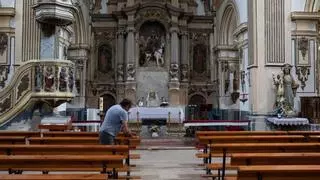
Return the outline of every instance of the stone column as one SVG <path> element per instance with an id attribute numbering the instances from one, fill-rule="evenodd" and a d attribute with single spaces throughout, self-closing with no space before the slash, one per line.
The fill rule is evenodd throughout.
<path id="1" fill-rule="evenodd" d="M 181 81 L 183 82 L 187 82 L 189 78 L 189 48 L 188 33 L 187 31 L 183 31 L 181 34 L 181 41 L 182 39 L 181 45 L 182 43 L 181 50 L 181 68 L 180 66 L 181 72 Z"/>
<path id="2" fill-rule="evenodd" d="M 178 29 L 177 27 L 173 27 L 170 29 L 171 33 L 171 64 L 178 64 L 179 58 L 179 44 L 178 33 Z"/>
<path id="3" fill-rule="evenodd" d="M 117 60 L 116 58 L 117 64 L 117 81 L 119 82 L 123 82 L 124 80 L 124 48 L 124 36 L 125 32 L 123 30 L 119 30 L 117 33 L 117 49 L 116 54 Z"/>
<path id="4" fill-rule="evenodd" d="M 136 102 L 136 68 L 135 49 L 135 37 L 134 18 L 134 12 L 129 12 L 128 15 L 127 30 L 126 28 L 127 34 L 126 54 L 126 81 L 125 85 L 126 85 L 125 91 L 126 97 L 133 101 L 134 102 Z"/>
<path id="5" fill-rule="evenodd" d="M 179 30 L 177 26 L 170 28 L 171 36 L 171 60 L 169 74 L 169 102 L 171 105 L 175 105 L 180 104 L 180 99 L 181 94 L 179 92 L 180 87 L 179 78 L 179 70 L 180 72 L 179 63 L 179 47 L 178 30 Z"/>
<path id="6" fill-rule="evenodd" d="M 210 37 L 208 38 L 210 38 L 209 42 L 210 52 L 210 62 L 209 60 L 210 66 L 209 64 L 210 70 L 210 78 L 211 82 L 214 82 L 215 76 L 214 78 L 215 74 L 214 59 L 214 36 L 213 31 L 211 34 L 210 32 Z"/>
<path id="7" fill-rule="evenodd" d="M 73 100 L 73 104 L 77 104 L 81 107 L 85 107 L 86 87 L 86 83 L 87 71 L 86 73 L 87 67 L 87 62 L 89 58 L 89 47 L 83 46 L 79 46 L 73 47 L 71 46 L 68 51 L 68 59 L 69 59 L 75 63 L 76 67 L 75 74 L 75 78 L 76 96 Z"/>
<path id="8" fill-rule="evenodd" d="M 116 71 L 117 77 L 117 82 L 116 86 L 117 92 L 117 100 L 118 102 L 122 100 L 125 96 L 125 93 L 124 88 L 125 90 L 124 82 L 125 78 L 124 55 L 124 40 L 125 32 L 123 28 L 120 28 L 117 33 L 117 49 L 116 53 L 117 73 Z"/>

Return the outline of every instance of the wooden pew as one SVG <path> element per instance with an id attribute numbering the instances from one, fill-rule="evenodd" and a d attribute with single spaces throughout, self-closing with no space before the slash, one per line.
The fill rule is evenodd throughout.
<path id="1" fill-rule="evenodd" d="M 282 143 L 291 142 L 306 142 L 307 140 L 304 136 L 300 135 L 284 135 L 270 136 L 272 135 L 266 136 L 253 136 L 249 135 L 249 136 L 242 135 L 240 136 L 216 136 L 218 137 L 212 136 L 205 136 L 199 137 L 199 139 L 200 143 L 205 144 L 204 153 L 199 153 L 195 155 L 200 158 L 204 158 L 204 162 L 207 163 L 211 163 L 211 155 L 210 151 L 209 144 L 212 145 L 216 143 L 273 143 L 284 142 Z"/>
<path id="2" fill-rule="evenodd" d="M 295 165 L 320 165 L 320 153 L 235 153 L 231 154 L 231 165 L 241 166 L 242 165 Z"/>
<path id="3" fill-rule="evenodd" d="M 109 154 L 120 155 L 124 155 L 128 156 L 129 152 L 129 150 L 128 146 L 124 145 L 90 145 L 92 146 L 84 145 L 0 145 L 0 155 L 105 155 Z"/>
<path id="4" fill-rule="evenodd" d="M 99 133 L 97 132 L 69 132 L 53 131 L 48 131 L 46 132 L 42 132 L 42 136 L 45 137 L 99 137 Z"/>
<path id="5" fill-rule="evenodd" d="M 40 171 L 44 172 L 59 171 L 93 171 L 97 172 L 106 173 L 108 168 L 113 168 L 113 177 L 116 178 L 117 176 L 116 168 L 122 168 L 125 166 L 124 162 L 125 156 L 121 155 L 84 155 L 86 156 L 78 155 L 15 155 L 11 156 L 5 155 L 0 155 L 0 170 L 4 171 L 8 170 L 10 174 L 17 171 Z"/>
<path id="6" fill-rule="evenodd" d="M 29 144 L 51 144 L 68 145 L 75 144 L 73 145 L 80 144 L 95 145 L 100 144 L 99 139 L 98 137 L 31 137 L 27 139 L 27 140 Z M 140 143 L 141 140 L 137 138 L 120 137 L 116 137 L 116 143 L 122 145 L 128 145 L 130 149 L 136 149 L 136 148 Z"/>
<path id="7" fill-rule="evenodd" d="M 26 144 L 26 138 L 23 136 L 1 136 L 0 139 L 0 144 Z"/>
<path id="8" fill-rule="evenodd" d="M 222 176 L 226 175 L 225 174 L 225 169 L 236 169 L 237 167 L 226 163 L 226 157 L 232 155 L 232 153 L 270 153 L 293 152 L 319 152 L 320 154 L 320 143 L 224 143 L 220 144 L 214 144 L 209 147 L 213 150 L 211 150 L 212 157 L 216 154 L 223 154 L 222 164 L 220 163 L 212 163 L 207 165 L 208 168 L 212 170 L 222 170 Z"/>
<path id="9" fill-rule="evenodd" d="M 27 139 L 30 145 L 31 144 L 44 144 L 48 145 L 50 144 L 69 145 L 95 145 L 99 144 L 99 138 L 95 137 L 31 137 Z"/>
<path id="10" fill-rule="evenodd" d="M 262 135 L 287 135 L 287 132 L 285 131 L 196 131 L 196 136 L 197 138 L 203 136 L 229 136 L 246 135 L 255 135 L 253 136 Z"/>
<path id="11" fill-rule="evenodd" d="M 106 180 L 108 179 L 108 175 L 104 174 L 0 174 L 0 179 L 3 180 Z"/>
<path id="12" fill-rule="evenodd" d="M 270 135 L 262 136 L 264 135 L 256 136 L 249 135 L 247 136 L 243 135 L 239 135 L 239 136 L 203 136 L 199 137 L 199 142 L 206 145 L 203 153 L 198 153 L 195 155 L 199 158 L 203 158 L 204 163 L 207 164 L 211 164 L 212 157 L 211 150 L 209 146 L 214 144 L 217 143 L 277 143 L 281 142 L 285 143 L 292 142 L 306 142 L 307 138 L 301 135 Z M 225 162 L 225 156 L 224 158 L 222 153 L 217 157 L 222 157 Z M 211 169 L 207 169 L 207 174 L 209 174 Z"/>
<path id="13" fill-rule="evenodd" d="M 274 136 L 268 135 L 264 136 L 262 135 L 258 136 L 254 136 L 250 135 L 249 136 L 243 135 L 239 136 L 203 136 L 199 137 L 199 142 L 203 144 L 225 143 L 253 143 L 272 142 L 307 142 L 307 140 L 304 136 L 300 135 L 280 135 Z"/>
<path id="14" fill-rule="evenodd" d="M 40 132 L 32 131 L 0 131 L 0 137 L 6 137 L 10 136 L 15 137 L 35 137 L 40 136 Z"/>
<path id="15" fill-rule="evenodd" d="M 280 180 L 319 180 L 320 174 L 320 165 L 261 165 L 259 166 L 239 166 L 238 171 L 238 177 L 236 178 L 225 178 L 225 180 Z"/>

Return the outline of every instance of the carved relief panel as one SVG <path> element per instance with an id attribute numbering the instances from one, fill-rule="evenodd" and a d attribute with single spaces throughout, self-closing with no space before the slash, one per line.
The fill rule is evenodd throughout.
<path id="1" fill-rule="evenodd" d="M 161 24 L 157 22 L 145 22 L 141 27 L 139 33 L 139 65 L 142 66 L 149 66 L 147 67 L 154 66 L 161 67 L 164 65 L 165 57 L 165 50 L 166 40 L 165 42 L 166 33 L 165 29 L 162 24 Z"/>

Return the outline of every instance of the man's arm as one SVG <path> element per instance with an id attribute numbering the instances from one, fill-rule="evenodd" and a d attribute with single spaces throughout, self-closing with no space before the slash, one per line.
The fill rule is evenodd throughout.
<path id="1" fill-rule="evenodd" d="M 121 129 L 125 134 L 130 135 L 131 135 L 131 132 L 128 127 L 128 114 L 126 113 L 124 113 L 121 118 L 122 122 L 122 128 Z"/>

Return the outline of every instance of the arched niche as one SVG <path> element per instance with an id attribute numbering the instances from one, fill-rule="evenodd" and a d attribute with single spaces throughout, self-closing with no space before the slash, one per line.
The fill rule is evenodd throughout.
<path id="1" fill-rule="evenodd" d="M 229 3 L 226 7 L 223 13 L 223 15 L 220 22 L 221 22 L 220 27 L 220 33 L 221 33 L 219 41 L 221 45 L 233 45 L 234 43 L 234 37 L 233 35 L 235 30 L 236 30 L 238 22 L 237 13 L 237 12 L 233 4 L 234 3 Z"/>
<path id="2" fill-rule="evenodd" d="M 206 104 L 206 99 L 203 95 L 197 94 L 193 94 L 195 95 L 190 96 L 189 100 L 189 104 L 197 105 Z"/>
<path id="3" fill-rule="evenodd" d="M 157 21 L 146 21 L 140 26 L 139 33 L 138 41 L 139 45 L 139 65 L 143 67 L 158 66 L 164 66 L 165 62 L 166 34 L 166 30 L 163 24 Z"/>
<path id="4" fill-rule="evenodd" d="M 99 96 L 103 98 L 103 112 L 105 112 L 112 106 L 116 104 L 116 100 L 114 96 L 110 94 L 104 94 L 101 96 Z"/>
<path id="5" fill-rule="evenodd" d="M 108 44 L 101 44 L 98 49 L 97 66 L 98 71 L 103 73 L 107 73 L 111 71 L 113 71 L 113 63 L 112 58 L 113 60 L 112 47 Z"/>

